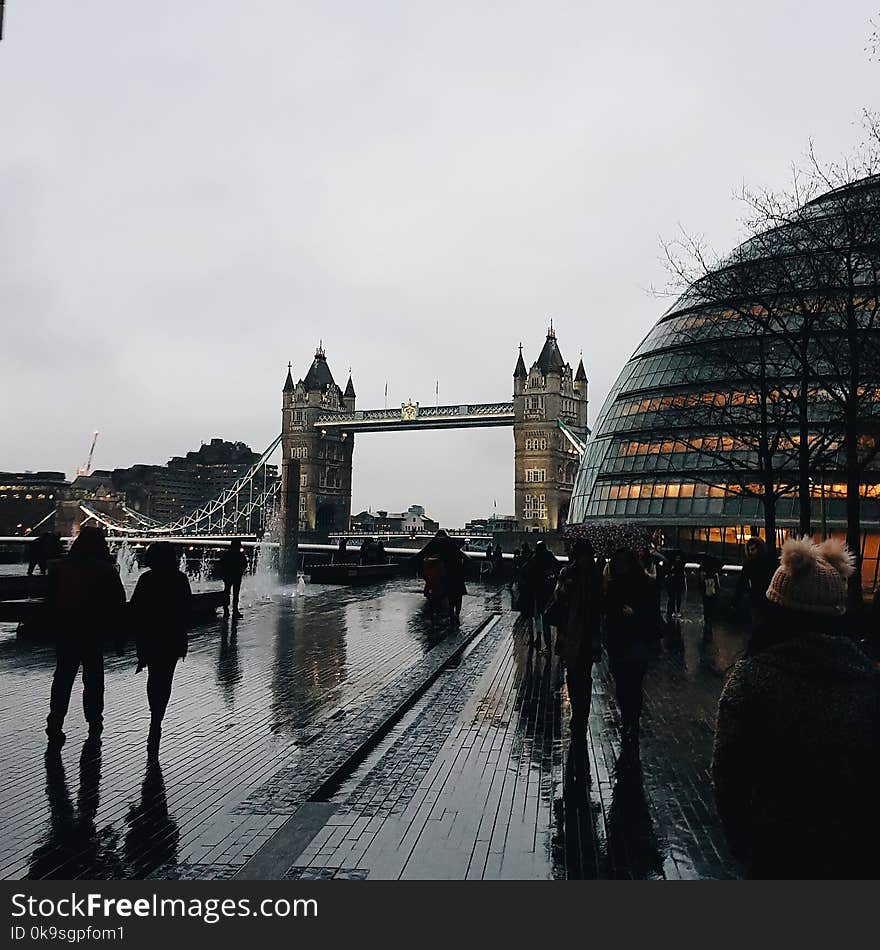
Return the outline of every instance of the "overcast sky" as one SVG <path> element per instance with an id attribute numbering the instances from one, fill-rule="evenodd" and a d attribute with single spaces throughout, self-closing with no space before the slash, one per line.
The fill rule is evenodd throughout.
<path id="1" fill-rule="evenodd" d="M 289 359 L 296 379 L 306 372 L 320 337 L 341 386 L 351 365 L 361 409 L 393 404 L 409 399 L 432 403 L 437 379 L 443 403 L 510 399 L 518 342 L 531 366 L 552 315 L 563 354 L 574 365 L 581 347 L 591 385 L 591 420 L 625 360 L 666 306 L 648 288 L 666 282 L 658 244 L 682 224 L 724 250 L 740 234 L 733 192 L 740 183 L 781 186 L 811 137 L 832 158 L 859 141 L 858 110 L 878 99 L 880 68 L 864 52 L 878 3 L 753 0 L 721 5 L 700 0 L 612 3 L 569 2 L 213 0 L 77 0 L 8 0 L 0 60 L 0 395 L 4 409 L 0 468 L 73 470 L 84 461 L 93 428 L 101 430 L 94 465 L 103 468 L 166 460 L 218 435 L 263 449 L 280 429 L 281 391 Z M 353 506 L 398 509 L 420 502 L 445 524 L 513 509 L 513 443 L 510 429 L 358 436 Z"/>

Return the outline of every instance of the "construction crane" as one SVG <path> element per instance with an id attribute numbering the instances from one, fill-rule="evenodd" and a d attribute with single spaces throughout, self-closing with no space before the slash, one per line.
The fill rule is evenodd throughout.
<path id="1" fill-rule="evenodd" d="M 86 463 L 77 469 L 77 476 L 86 476 L 90 474 L 92 461 L 98 435 L 98 431 L 94 431 L 92 440 Z"/>

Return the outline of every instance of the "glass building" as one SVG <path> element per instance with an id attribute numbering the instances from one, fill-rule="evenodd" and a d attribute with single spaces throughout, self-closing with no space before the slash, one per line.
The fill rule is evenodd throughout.
<path id="1" fill-rule="evenodd" d="M 656 530 L 658 543 L 692 552 L 712 551 L 728 562 L 739 561 L 745 537 L 764 534 L 764 494 L 775 493 L 777 541 L 798 531 L 800 491 L 808 484 L 812 499 L 812 533 L 845 537 L 846 521 L 846 429 L 857 411 L 864 584 L 877 586 L 880 530 L 880 376 L 880 177 L 873 177 L 820 196 L 788 215 L 782 225 L 762 232 L 736 249 L 718 268 L 704 271 L 654 326 L 624 366 L 601 409 L 579 468 L 571 504 L 570 523 L 596 519 L 634 520 Z"/>

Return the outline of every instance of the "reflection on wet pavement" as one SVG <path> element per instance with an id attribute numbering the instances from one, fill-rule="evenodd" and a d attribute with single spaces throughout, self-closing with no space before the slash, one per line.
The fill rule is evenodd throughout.
<path id="1" fill-rule="evenodd" d="M 335 812 L 284 872 L 288 878 L 454 879 L 731 877 L 738 871 L 727 853 L 712 803 L 708 772 L 715 707 L 724 672 L 742 650 L 742 634 L 719 626 L 714 641 L 703 641 L 699 624 L 689 621 L 658 651 L 647 680 L 641 754 L 622 753 L 613 686 L 606 665 L 596 667 L 589 735 L 572 742 L 567 727 L 570 710 L 558 657 L 529 650 L 526 625 L 507 612 L 503 622 L 471 656 L 426 695 L 402 733 L 334 797 Z"/>
<path id="2" fill-rule="evenodd" d="M 160 763 L 148 762 L 145 745 L 149 721 L 144 674 L 134 675 L 134 654 L 106 659 L 106 724 L 103 745 L 84 744 L 86 730 L 75 694 L 65 726 L 68 740 L 60 755 L 44 761 L 44 725 L 54 661 L 53 648 L 4 637 L 0 642 L 0 673 L 3 677 L 0 756 L 6 765 L 0 787 L 0 877 L 119 877 L 158 874 L 205 840 L 205 829 L 297 753 L 297 741 L 318 721 L 350 703 L 365 703 L 388 681 L 421 659 L 435 640 L 416 580 L 399 580 L 377 589 L 311 588 L 305 598 L 252 602 L 238 623 L 219 622 L 192 631 L 189 656 L 178 666 L 164 727 Z M 81 751 L 77 805 L 72 804 L 65 770 Z"/>
<path id="3" fill-rule="evenodd" d="M 75 701 L 65 728 L 69 738 L 61 754 L 44 758 L 44 720 L 53 665 L 52 649 L 0 639 L 0 669 L 4 678 L 0 754 L 8 767 L 0 781 L 0 877 L 231 877 L 260 857 L 265 844 L 294 827 L 313 801 L 330 814 L 304 847 L 265 873 L 273 877 L 396 878 L 609 878 L 730 877 L 738 873 L 725 848 L 711 799 L 708 772 L 715 708 L 724 673 L 743 649 L 742 634 L 721 624 L 708 642 L 693 619 L 661 646 L 648 677 L 640 756 L 622 755 L 613 686 L 604 664 L 595 670 L 589 734 L 577 743 L 569 739 L 569 702 L 558 657 L 529 650 L 524 625 L 511 611 L 506 590 L 472 584 L 459 640 L 444 623 L 433 626 L 416 581 L 402 578 L 375 589 L 314 589 L 292 600 L 253 600 L 240 623 L 219 622 L 194 632 L 187 660 L 179 665 L 158 760 L 146 757 L 148 721 L 144 676 L 135 676 L 133 656 L 107 660 L 106 729 L 103 744 L 85 743 L 85 726 Z M 397 726 L 370 751 L 363 743 L 396 708 L 402 712 Z M 327 778 L 350 760 L 359 762 L 325 793 Z M 75 791 L 65 772 L 78 762 Z M 457 643 L 468 644 L 460 658 L 453 655 Z"/>

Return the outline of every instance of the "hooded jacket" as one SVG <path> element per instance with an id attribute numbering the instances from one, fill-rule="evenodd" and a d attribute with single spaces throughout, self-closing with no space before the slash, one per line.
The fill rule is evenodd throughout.
<path id="1" fill-rule="evenodd" d="M 880 868 L 880 841 L 877 800 L 880 775 L 880 675 L 856 645 L 842 637 L 807 632 L 786 640 L 736 664 L 722 692 L 719 705 L 711 774 L 717 806 L 732 852 L 745 864 L 749 877 L 814 879 L 875 876 Z"/>

